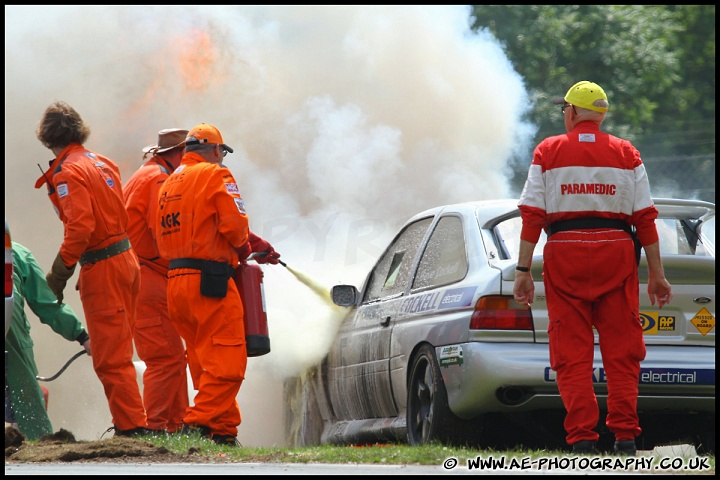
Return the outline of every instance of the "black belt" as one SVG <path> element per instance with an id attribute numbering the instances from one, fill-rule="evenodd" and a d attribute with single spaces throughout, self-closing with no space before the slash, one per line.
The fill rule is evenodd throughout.
<path id="1" fill-rule="evenodd" d="M 571 230 L 605 228 L 622 230 L 630 235 L 634 243 L 636 262 L 639 264 L 642 246 L 636 234 L 636 230 L 626 222 L 618 219 L 613 219 L 598 217 L 583 217 L 579 218 L 558 221 L 553 223 L 546 229 L 548 238 L 555 233 Z"/>
<path id="2" fill-rule="evenodd" d="M 633 236 L 634 234 L 633 230 L 627 222 L 617 219 L 604 218 L 600 217 L 582 217 L 572 219 L 562 220 L 552 223 L 547 229 L 547 235 L 548 237 L 555 233 L 571 230 L 605 228 L 622 230 Z"/>
<path id="3" fill-rule="evenodd" d="M 82 254 L 79 260 L 80 265 L 82 266 L 88 263 L 95 263 L 101 260 L 107 259 L 130 249 L 131 245 L 129 240 L 127 237 L 113 244 L 111 244 L 106 247 L 96 250 L 85 252 Z"/>
<path id="4" fill-rule="evenodd" d="M 226 269 L 228 276 L 232 278 L 236 275 L 236 270 L 226 262 L 220 262 L 216 261 L 190 258 L 178 258 L 170 261 L 169 266 L 169 270 L 183 268 L 187 268 L 205 271 L 214 271 Z"/>

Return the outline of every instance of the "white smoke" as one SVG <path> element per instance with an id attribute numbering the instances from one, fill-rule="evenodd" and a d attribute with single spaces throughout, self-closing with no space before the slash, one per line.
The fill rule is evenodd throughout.
<path id="1" fill-rule="evenodd" d="M 43 6 L 5 6 L 5 214 L 15 240 L 31 248 L 43 268 L 50 266 L 62 240 L 62 226 L 43 190 L 32 186 L 53 155 L 36 140 L 35 129 L 44 109 L 53 101 L 64 100 L 75 108 L 93 130 L 86 146 L 117 161 L 125 181 L 141 163 L 142 147 L 155 143 L 159 129 L 210 123 L 221 129 L 225 142 L 236 150 L 226 161 L 239 183 L 254 232 L 271 242 L 286 263 L 328 287 L 340 282 L 362 286 L 365 275 L 404 220 L 423 209 L 446 203 L 509 196 L 505 167 L 512 153 L 526 149 L 535 128 L 521 120 L 531 106 L 522 81 L 491 34 L 471 32 L 470 6 Z M 238 399 L 243 416 L 239 439 L 246 446 L 282 445 L 282 379 L 302 372 L 325 355 L 342 316 L 281 266 L 266 266 L 264 279 L 272 352 L 250 360 L 247 375 Z M 81 359 L 50 385 L 50 414 L 54 427 L 72 431 L 80 439 L 96 439 L 112 423 L 101 386 L 88 361 Z M 40 374 L 50 376 L 81 347 L 60 339 L 30 313 Z M 65 296 L 83 321 L 82 308 L 76 291 Z"/>

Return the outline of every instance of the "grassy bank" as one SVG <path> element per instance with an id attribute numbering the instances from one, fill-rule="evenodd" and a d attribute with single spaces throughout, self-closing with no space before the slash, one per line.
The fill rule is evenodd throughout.
<path id="1" fill-rule="evenodd" d="M 506 462 L 515 460 L 516 464 L 544 459 L 577 459 L 578 456 L 568 452 L 540 450 L 522 450 L 494 451 L 436 445 L 413 446 L 402 444 L 380 444 L 365 446 L 334 446 L 330 445 L 298 448 L 238 447 L 220 446 L 198 436 L 147 437 L 154 445 L 163 447 L 174 453 L 186 455 L 189 453 L 200 456 L 204 462 L 213 459 L 224 462 L 293 463 L 373 464 L 416 465 L 442 466 L 447 459 L 457 459 L 458 466 L 466 466 L 468 462 L 478 458 L 487 459 L 491 457 L 496 460 L 504 458 Z M 690 470 L 683 468 L 675 473 L 715 474 L 715 456 L 709 457 L 695 457 L 695 462 L 700 462 L 703 467 Z M 602 455 L 606 465 L 614 465 L 617 458 L 624 463 L 628 457 L 618 457 Z M 652 465 L 657 468 L 660 464 L 661 458 L 651 452 L 639 452 L 644 457 L 654 457 Z M 692 466 L 692 458 L 677 457 L 684 467 Z M 656 468 L 652 468 L 655 472 L 648 473 L 671 473 L 672 469 L 665 469 L 661 472 Z"/>

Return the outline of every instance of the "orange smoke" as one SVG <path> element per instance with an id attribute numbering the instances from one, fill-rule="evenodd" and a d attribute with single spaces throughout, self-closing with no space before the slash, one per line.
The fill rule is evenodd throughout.
<path id="1" fill-rule="evenodd" d="M 221 61 L 222 53 L 208 33 L 197 28 L 180 35 L 168 37 L 165 46 L 152 55 L 153 61 L 145 65 L 152 70 L 149 75 L 143 76 L 146 80 L 145 85 L 139 85 L 141 90 L 130 97 L 123 114 L 126 125 L 132 125 L 137 135 L 150 131 L 157 127 L 151 123 L 155 117 L 154 112 L 170 102 L 174 102 L 181 97 L 194 94 L 204 95 L 213 87 L 221 83 L 226 76 Z"/>
<path id="2" fill-rule="evenodd" d="M 178 70 L 181 76 L 186 91 L 195 92 L 203 92 L 207 90 L 215 73 L 220 54 L 207 33 L 198 29 L 189 32 L 188 37 L 181 38 L 175 45 L 179 45 L 178 66 Z"/>

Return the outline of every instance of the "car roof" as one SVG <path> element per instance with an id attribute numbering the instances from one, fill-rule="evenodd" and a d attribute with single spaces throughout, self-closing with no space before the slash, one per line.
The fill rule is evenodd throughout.
<path id="1" fill-rule="evenodd" d="M 438 206 L 427 209 L 412 216 L 407 223 L 423 218 L 437 215 L 446 211 L 455 211 L 460 212 L 467 211 L 471 212 L 480 208 L 484 210 L 488 219 L 504 216 L 517 211 L 518 199 L 508 198 L 506 199 L 478 200 Z M 715 204 L 701 200 L 664 198 L 653 198 L 655 205 L 661 217 L 684 218 L 706 218 L 715 214 Z"/>
<path id="2" fill-rule="evenodd" d="M 519 199 L 496 199 L 492 200 L 479 200 L 445 205 L 434 207 L 418 213 L 409 219 L 408 222 L 422 218 L 437 215 L 446 211 L 474 211 L 480 208 L 486 210 L 489 218 L 496 216 L 500 216 L 517 210 Z"/>

